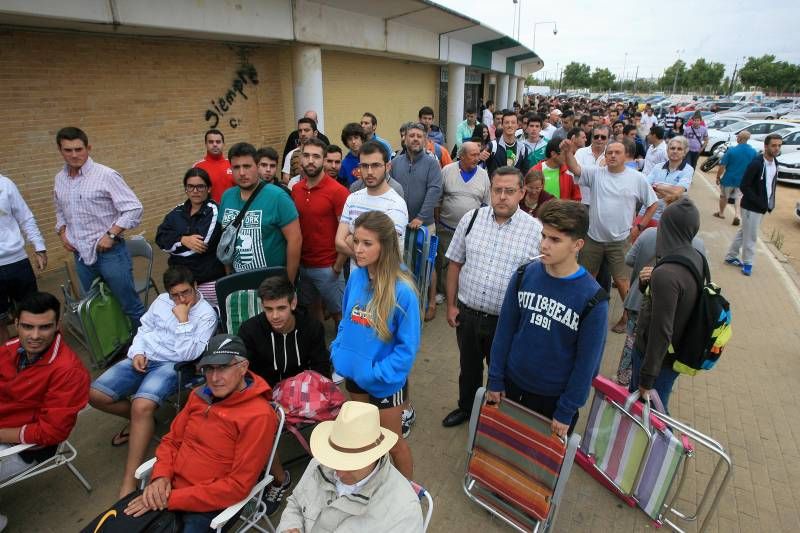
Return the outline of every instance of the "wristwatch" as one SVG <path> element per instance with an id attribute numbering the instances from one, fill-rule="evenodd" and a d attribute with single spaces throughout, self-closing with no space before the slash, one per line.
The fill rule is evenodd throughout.
<path id="1" fill-rule="evenodd" d="M 112 241 L 116 241 L 118 238 L 118 234 L 115 234 L 110 231 L 107 231 L 106 234 Z"/>

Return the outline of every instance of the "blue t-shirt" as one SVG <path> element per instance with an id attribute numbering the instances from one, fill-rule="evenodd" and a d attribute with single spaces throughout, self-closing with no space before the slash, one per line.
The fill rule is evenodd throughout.
<path id="1" fill-rule="evenodd" d="M 350 185 L 359 179 L 359 175 L 356 175 L 356 170 L 360 162 L 359 157 L 351 152 L 349 152 L 344 158 L 340 167 L 339 174 L 339 181 L 349 188 Z"/>
<path id="2" fill-rule="evenodd" d="M 651 186 L 661 183 L 676 186 L 681 186 L 688 192 L 693 180 L 694 169 L 684 160 L 675 171 L 670 171 L 669 166 L 669 161 L 653 167 L 646 179 Z M 659 198 L 657 209 L 652 218 L 653 221 L 659 221 L 663 212 L 666 207 L 665 199 Z M 643 206 L 640 210 L 639 215 L 642 216 L 645 214 L 647 207 Z"/>
<path id="3" fill-rule="evenodd" d="M 747 143 L 741 143 L 728 149 L 723 156 L 720 164 L 726 168 L 721 180 L 721 185 L 725 187 L 739 187 L 745 171 L 752 159 L 756 157 L 757 153 L 755 149 Z"/>
<path id="4" fill-rule="evenodd" d="M 388 322 L 392 338 L 388 341 L 382 340 L 370 324 L 367 306 L 373 296 L 367 269 L 360 267 L 352 270 L 343 295 L 343 312 L 336 337 L 331 346 L 331 360 L 336 373 L 353 381 L 372 396 L 380 398 L 391 396 L 404 386 L 414 363 L 421 339 L 421 321 L 419 303 L 414 287 L 399 279 L 395 284 L 396 306 Z"/>
<path id="5" fill-rule="evenodd" d="M 526 267 L 519 292 L 516 291 L 517 272 L 511 277 L 502 306 L 491 350 L 488 391 L 503 391 L 507 379 L 523 390 L 535 394 L 558 397 L 554 419 L 569 425 L 576 411 L 586 403 L 593 378 L 598 374 L 606 338 L 608 307 L 608 300 L 599 301 L 581 322 L 580 316 L 587 304 L 597 293 L 600 286 L 584 268 L 571 277 L 559 278 L 549 275 L 541 262 L 535 262 Z"/>
<path id="6" fill-rule="evenodd" d="M 237 236 L 236 247 L 233 263 L 234 271 L 238 272 L 268 267 L 286 265 L 286 241 L 281 229 L 298 218 L 298 213 L 291 197 L 274 184 L 266 184 L 251 204 L 243 219 Z M 236 186 L 229 189 L 222 196 L 220 207 L 222 215 L 222 226 L 224 227 L 235 219 L 245 204 L 241 197 L 240 188 Z"/>

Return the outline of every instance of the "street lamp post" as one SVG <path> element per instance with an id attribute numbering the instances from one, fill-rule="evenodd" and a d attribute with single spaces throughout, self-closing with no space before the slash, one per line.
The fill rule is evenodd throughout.
<path id="1" fill-rule="evenodd" d="M 679 70 L 676 61 L 676 66 L 672 92 L 673 96 L 675 94 L 677 85 L 678 75 Z M 680 54 L 685 52 L 685 49 L 679 49 L 675 51 L 678 57 L 678 60 L 680 60 Z"/>

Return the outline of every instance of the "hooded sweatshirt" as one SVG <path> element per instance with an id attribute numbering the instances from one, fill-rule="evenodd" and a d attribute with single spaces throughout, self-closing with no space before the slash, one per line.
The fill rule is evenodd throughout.
<path id="1" fill-rule="evenodd" d="M 286 334 L 274 331 L 263 312 L 243 322 L 238 333 L 246 345 L 250 361 L 250 370 L 263 378 L 273 387 L 280 381 L 288 377 L 294 376 L 306 370 L 313 370 L 327 377 L 331 377 L 330 366 L 330 357 L 325 342 L 323 325 L 299 308 L 294 313 L 296 325 L 294 329 Z"/>
<path id="2" fill-rule="evenodd" d="M 177 416 L 156 450 L 157 461 L 153 470 L 152 479 L 163 477 L 170 479 L 172 488 L 168 500 L 168 509 L 177 511 L 208 512 L 224 509 L 247 496 L 263 471 L 274 440 L 277 427 L 277 417 L 269 402 L 272 388 L 261 378 L 249 371 L 245 376 L 246 388 L 235 392 L 223 399 L 214 398 L 206 385 L 193 390 L 186 405 Z"/>
<path id="3" fill-rule="evenodd" d="M 651 390 L 663 366 L 671 367 L 674 360 L 667 352 L 670 345 L 679 345 L 689 319 L 695 306 L 700 289 L 691 271 L 681 264 L 666 263 L 654 269 L 649 282 L 649 287 L 642 302 L 637 328 L 636 349 L 645 355 L 640 373 L 640 385 Z M 693 246 L 692 241 L 699 231 L 700 219 L 698 209 L 688 197 L 684 197 L 666 207 L 661 219 L 656 237 L 656 259 L 677 255 L 689 258 L 699 273 L 703 271 L 703 257 Z"/>

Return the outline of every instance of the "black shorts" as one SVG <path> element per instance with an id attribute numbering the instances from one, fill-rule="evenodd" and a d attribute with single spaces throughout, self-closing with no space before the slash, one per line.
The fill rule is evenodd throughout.
<path id="1" fill-rule="evenodd" d="M 379 410 L 397 407 L 403 405 L 407 398 L 408 390 L 408 385 L 407 381 L 400 390 L 393 394 L 387 397 L 375 397 L 371 395 L 366 391 L 359 387 L 357 383 L 347 378 L 345 380 L 345 388 L 349 393 L 360 394 L 367 394 L 369 397 L 369 403 L 378 407 Z"/>
<path id="2" fill-rule="evenodd" d="M 36 279 L 29 260 L 27 259 L 6 265 L 0 266 L 0 319 L 4 319 L 15 303 L 20 301 L 29 294 L 38 290 Z"/>

